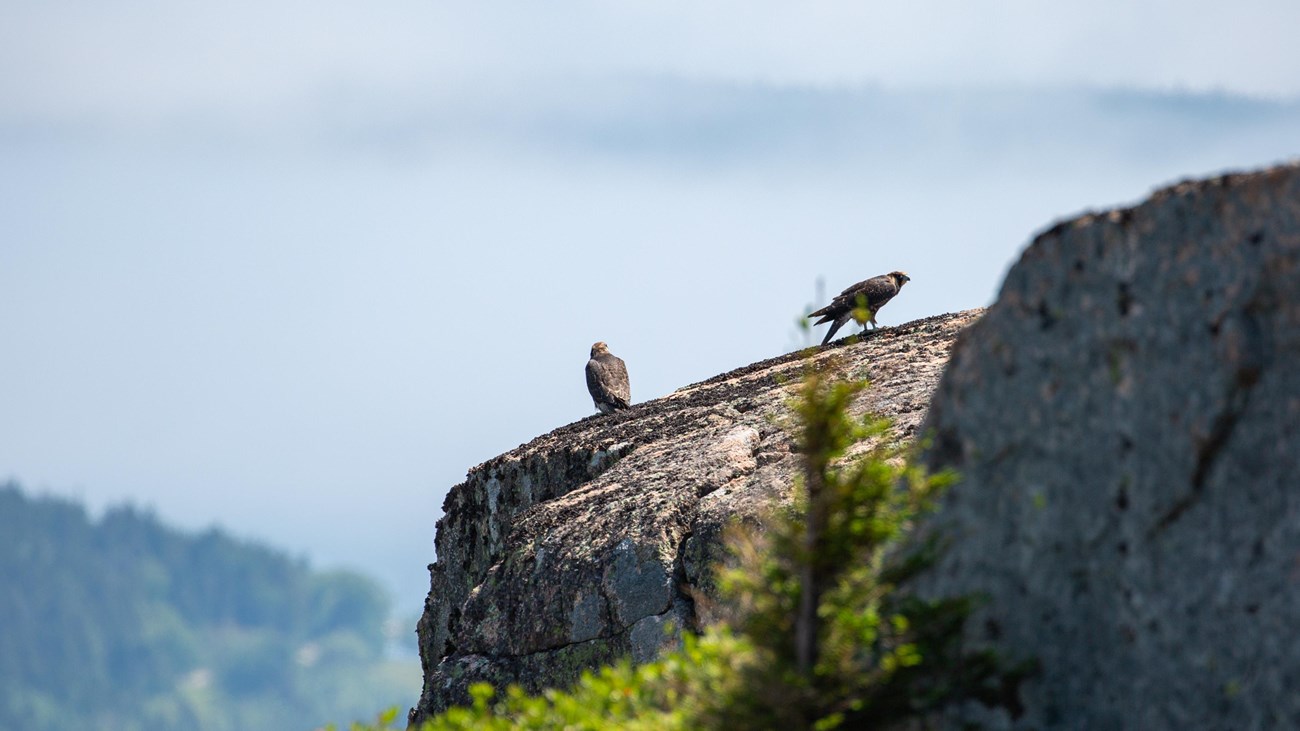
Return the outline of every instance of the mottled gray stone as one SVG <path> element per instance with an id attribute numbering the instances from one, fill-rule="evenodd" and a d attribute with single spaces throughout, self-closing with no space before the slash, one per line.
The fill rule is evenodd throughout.
<path id="1" fill-rule="evenodd" d="M 972 623 L 970 641 L 992 645 L 1012 658 L 1037 658 L 1042 673 L 1023 687 L 1024 714 L 1016 718 L 969 706 L 948 720 L 1022 729 L 1300 729 L 1300 368 L 1300 167 L 1290 166 L 1172 186 L 1135 207 L 1068 220 L 1039 235 L 1010 272 L 995 305 L 962 336 L 931 406 L 926 428 L 935 434 L 929 464 L 957 469 L 963 476 L 927 529 L 947 531 L 952 546 L 923 586 L 928 594 L 981 593 L 989 600 Z"/>
<path id="2" fill-rule="evenodd" d="M 693 624 L 692 609 L 688 603 L 678 600 L 670 610 L 658 615 L 644 617 L 632 625 L 628 631 L 631 658 L 634 663 L 645 663 L 654 659 L 665 649 L 677 646 L 680 642 L 680 637 L 683 627 Z"/>
<path id="3" fill-rule="evenodd" d="M 671 557 L 665 556 L 663 561 L 653 545 L 638 551 L 637 547 L 629 538 L 617 543 L 608 559 L 602 582 L 609 597 L 614 611 L 614 619 L 622 625 L 629 626 L 643 618 L 665 611 L 670 604 L 674 594 L 671 578 L 672 564 Z M 643 558 L 641 552 L 652 554 Z"/>
<path id="4" fill-rule="evenodd" d="M 722 530 L 733 520 L 755 520 L 789 491 L 797 461 L 781 424 L 803 368 L 813 366 L 875 381 L 854 408 L 895 418 L 894 440 L 913 437 L 957 333 L 980 315 L 971 310 L 873 331 L 857 342 L 841 340 L 807 358 L 797 352 L 748 366 L 617 413 L 591 417 L 562 428 L 474 468 L 447 496 L 437 530 L 438 562 L 431 566 L 431 589 L 418 629 L 426 683 L 413 720 L 466 699 L 466 687 L 478 679 L 501 685 L 515 681 L 530 689 L 568 684 L 583 670 L 629 655 L 638 662 L 648 660 L 680 634 L 664 634 L 665 625 L 692 630 L 713 619 L 711 566 L 723 557 Z"/>
<path id="5" fill-rule="evenodd" d="M 569 638 L 569 643 L 583 642 L 598 637 L 604 624 L 604 619 L 608 613 L 608 601 L 599 593 L 580 591 L 575 598 L 573 608 L 570 615 L 571 623 Z"/>

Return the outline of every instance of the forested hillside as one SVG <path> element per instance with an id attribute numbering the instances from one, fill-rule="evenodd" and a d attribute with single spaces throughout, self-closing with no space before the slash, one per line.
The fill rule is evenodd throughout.
<path id="1" fill-rule="evenodd" d="M 129 507 L 111 509 L 96 522 L 76 502 L 25 495 L 16 484 L 0 485 L 0 729 L 35 731 L 73 728 L 118 731 L 305 729 L 322 723 L 366 715 L 376 707 L 406 702 L 418 692 L 418 667 L 383 659 L 388 601 L 379 586 L 364 576 L 346 572 L 321 573 L 277 550 L 232 538 L 217 529 L 194 535 L 169 528 L 151 514 Z"/>

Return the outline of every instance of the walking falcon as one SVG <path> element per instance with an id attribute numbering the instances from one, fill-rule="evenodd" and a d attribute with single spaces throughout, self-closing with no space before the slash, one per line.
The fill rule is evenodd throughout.
<path id="1" fill-rule="evenodd" d="M 874 277 L 850 286 L 837 295 L 829 305 L 809 314 L 809 318 L 821 316 L 814 324 L 832 323 L 821 345 L 829 342 L 837 330 L 851 318 L 855 319 L 854 311 L 861 306 L 867 310 L 866 322 L 862 322 L 864 331 L 868 321 L 874 328 L 878 326 L 875 317 L 879 310 L 897 294 L 903 285 L 911 280 L 903 271 L 894 271 L 887 274 Z"/>

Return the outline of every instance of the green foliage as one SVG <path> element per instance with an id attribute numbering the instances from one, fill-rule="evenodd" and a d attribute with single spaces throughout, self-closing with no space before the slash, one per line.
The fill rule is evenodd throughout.
<path id="1" fill-rule="evenodd" d="M 635 666 L 626 660 L 594 672 L 586 671 L 574 686 L 564 691 L 548 690 L 532 697 L 514 685 L 499 695 L 489 684 L 481 683 L 471 687 L 472 705 L 453 708 L 422 724 L 420 731 L 503 731 L 507 729 L 589 731 L 617 729 L 631 731 L 672 731 L 698 728 L 697 722 L 715 698 L 727 697 L 735 692 L 735 663 L 745 663 L 752 654 L 746 641 L 721 628 L 712 628 L 698 638 L 686 634 L 681 650 L 664 654 L 658 661 Z M 395 709 L 388 710 L 373 724 L 352 723 L 349 731 L 390 731 Z"/>
<path id="2" fill-rule="evenodd" d="M 398 675 L 380 660 L 387 600 L 374 582 L 351 573 L 313 573 L 304 562 L 259 545 L 238 541 L 215 529 L 195 536 L 167 528 L 151 515 L 129 507 L 110 509 L 100 521 L 91 521 L 81 506 L 66 500 L 26 497 L 14 484 L 0 486 L 0 728 L 38 731 L 70 727 L 124 731 L 296 729 L 330 717 L 353 715 L 380 702 L 400 702 L 418 693 L 418 669 L 409 662 Z"/>
<path id="3" fill-rule="evenodd" d="M 855 305 L 851 312 L 852 319 L 860 326 L 865 326 L 867 322 L 871 320 L 874 315 L 874 313 L 868 305 L 867 297 L 863 294 L 859 293 L 855 299 Z"/>
<path id="4" fill-rule="evenodd" d="M 624 729 L 631 731 L 666 731 L 695 728 L 693 719 L 699 714 L 701 703 L 711 694 L 727 694 L 726 684 L 732 680 L 725 670 L 729 660 L 742 654 L 741 642 L 723 632 L 713 632 L 700 640 L 687 636 L 680 651 L 669 653 L 656 662 L 634 667 L 626 660 L 596 672 L 586 672 L 575 686 L 566 691 L 546 691 L 537 696 L 529 696 L 514 686 L 498 698 L 490 685 L 478 684 L 472 690 L 474 701 L 471 707 L 452 709 L 425 724 L 421 731 L 462 731 L 520 729 L 568 729 L 577 730 Z"/>
<path id="5" fill-rule="evenodd" d="M 887 422 L 851 417 L 853 402 L 867 384 L 861 381 L 834 382 L 817 370 L 808 370 L 799 397 L 790 404 L 794 419 L 791 429 L 804 460 L 803 476 L 789 505 L 769 515 L 764 532 L 735 526 L 729 537 L 735 565 L 721 571 L 720 586 L 735 610 L 728 627 L 708 628 L 700 638 L 685 637 L 682 649 L 636 668 L 627 662 L 585 674 L 574 688 L 529 696 L 515 686 L 498 696 L 489 685 L 474 686 L 471 706 L 451 709 L 426 723 L 422 731 L 485 729 L 779 729 L 886 728 L 920 720 L 946 704 L 965 699 L 1013 705 L 1019 673 L 1006 671 L 992 654 L 966 652 L 961 644 L 962 628 L 973 605 L 969 599 L 923 600 L 900 588 L 933 560 L 936 546 L 908 547 L 907 533 L 953 479 L 951 474 L 929 475 L 885 442 Z M 388 729 L 382 721 L 377 726 L 354 724 L 353 731 Z"/>
<path id="6" fill-rule="evenodd" d="M 919 715 L 955 698 L 975 694 L 987 680 L 981 669 L 991 667 L 987 658 L 963 657 L 959 645 L 960 627 L 971 606 L 963 600 L 924 602 L 896 589 L 928 563 L 928 555 L 902 551 L 901 539 L 953 479 L 950 474 L 928 475 L 884 442 L 888 422 L 851 417 L 851 403 L 867 385 L 860 381 L 831 382 L 819 371 L 809 371 L 792 409 L 796 417 L 796 442 L 805 461 L 801 492 L 789 507 L 773 516 L 765 533 L 737 530 L 732 539 L 739 561 L 722 575 L 722 586 L 736 603 L 736 629 L 753 642 L 757 660 L 747 664 L 742 689 L 713 719 L 716 727 L 781 728 L 886 727 L 903 718 Z"/>

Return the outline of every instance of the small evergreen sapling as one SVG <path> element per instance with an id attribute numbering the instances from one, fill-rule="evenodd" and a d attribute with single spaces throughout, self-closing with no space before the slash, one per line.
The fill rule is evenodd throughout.
<path id="1" fill-rule="evenodd" d="M 919 517 L 930 511 L 943 489 L 955 480 L 951 473 L 928 475 L 902 451 L 888 445 L 886 420 L 853 417 L 852 403 L 867 386 L 865 381 L 831 379 L 832 362 L 808 368 L 798 396 L 791 403 L 796 443 L 804 468 L 792 502 L 769 519 L 767 531 L 737 530 L 732 537 L 738 564 L 723 574 L 723 586 L 736 603 L 735 630 L 752 643 L 756 659 L 747 664 L 739 693 L 718 710 L 715 727 L 774 728 L 887 728 L 905 719 L 921 717 L 954 700 L 973 699 L 994 703 L 1014 698 L 1018 673 L 1004 673 L 991 653 L 967 653 L 961 646 L 961 630 L 974 602 L 966 598 L 922 601 L 899 587 L 933 560 L 935 545 L 909 546 L 903 540 Z"/>

